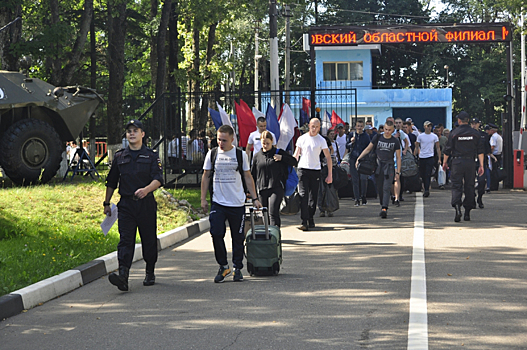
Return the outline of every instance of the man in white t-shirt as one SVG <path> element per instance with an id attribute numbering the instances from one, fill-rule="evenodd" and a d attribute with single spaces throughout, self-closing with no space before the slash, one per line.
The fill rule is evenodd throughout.
<path id="1" fill-rule="evenodd" d="M 429 196 L 430 183 L 432 170 L 435 165 L 434 148 L 438 155 L 440 155 L 439 139 L 435 133 L 432 133 L 432 128 L 433 124 L 429 121 L 425 121 L 424 126 L 425 132 L 420 134 L 417 138 L 414 154 L 419 156 L 419 165 L 420 175 L 422 179 L 424 188 L 423 198 Z"/>
<path id="2" fill-rule="evenodd" d="M 503 139 L 498 133 L 498 126 L 492 123 L 489 123 L 490 129 L 489 133 L 490 137 L 490 141 L 491 151 L 493 157 L 491 157 L 492 167 L 491 172 L 490 190 L 495 191 L 499 189 L 498 172 L 498 168 L 501 167 L 502 161 Z"/>
<path id="3" fill-rule="evenodd" d="M 208 151 L 203 166 L 204 171 L 201 182 L 201 206 L 204 212 L 208 212 L 208 203 L 206 198 L 212 175 L 212 202 L 209 216 L 210 226 L 210 232 L 212 237 L 216 260 L 220 267 L 217 275 L 214 280 L 215 283 L 221 283 L 232 273 L 227 260 L 227 252 L 224 240 L 226 229 L 226 219 L 229 223 L 232 241 L 232 258 L 234 270 L 234 282 L 243 281 L 242 275 L 244 248 L 244 227 L 245 203 L 246 195 L 243 184 L 242 177 L 238 164 L 238 157 L 243 157 L 243 178 L 253 201 L 253 205 L 258 208 L 262 207 L 258 200 L 253 179 L 251 174 L 247 155 L 233 146 L 234 136 L 234 131 L 230 125 L 222 125 L 217 132 L 218 148 Z M 216 154 L 215 160 L 211 159 L 212 152 Z"/>
<path id="4" fill-rule="evenodd" d="M 320 157 L 322 151 L 327 160 L 328 172 L 327 178 L 325 180 L 327 184 L 332 183 L 332 162 L 330 152 L 325 139 L 319 133 L 321 125 L 320 120 L 316 118 L 312 118 L 309 123 L 309 132 L 299 137 L 297 141 L 294 156 L 297 160 L 300 158 L 298 165 L 298 173 L 299 181 L 298 190 L 301 200 L 301 214 L 302 224 L 297 228 L 304 231 L 315 227 L 314 216 L 316 208 L 319 186 L 321 166 Z"/>
<path id="5" fill-rule="evenodd" d="M 265 117 L 259 117 L 257 121 L 257 130 L 253 132 L 249 135 L 246 151 L 251 164 L 252 163 L 251 150 L 254 147 L 252 154 L 253 156 L 260 151 L 262 147 L 261 140 L 261 133 L 266 130 L 267 123 Z M 277 141 L 274 133 L 270 132 L 273 137 L 273 145 L 276 145 Z"/>
<path id="6" fill-rule="evenodd" d="M 178 162 L 179 156 L 178 158 L 179 148 L 179 139 L 174 135 L 172 136 L 172 141 L 169 142 L 168 147 L 168 154 L 169 162 L 172 174 L 176 174 L 178 169 L 177 168 Z"/>
<path id="7" fill-rule="evenodd" d="M 338 133 L 336 137 L 335 142 L 338 148 L 337 158 L 339 162 L 342 160 L 347 152 L 346 143 L 347 136 L 345 133 L 344 128 L 344 124 L 340 123 L 336 125 L 337 133 Z M 335 152 L 337 152 L 336 149 Z"/>

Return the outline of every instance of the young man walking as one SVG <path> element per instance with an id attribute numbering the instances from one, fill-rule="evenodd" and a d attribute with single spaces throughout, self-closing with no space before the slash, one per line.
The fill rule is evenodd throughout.
<path id="1" fill-rule="evenodd" d="M 364 123 L 362 120 L 358 120 L 355 125 L 355 132 L 349 134 L 348 137 L 347 148 L 350 153 L 350 158 L 349 163 L 355 201 L 355 206 L 359 206 L 362 199 L 362 205 L 366 205 L 367 202 L 366 197 L 368 180 L 368 176 L 363 174 L 359 174 L 356 167 L 356 163 L 357 159 L 371 141 L 369 135 L 364 132 Z"/>
<path id="2" fill-rule="evenodd" d="M 424 126 L 425 132 L 420 134 L 417 138 L 414 154 L 419 157 L 419 169 L 421 178 L 422 178 L 424 189 L 423 197 L 429 197 L 430 193 L 430 186 L 432 171 L 435 165 L 434 148 L 439 156 L 441 153 L 439 146 L 439 137 L 434 133 L 432 133 L 432 128 L 433 124 L 429 121 L 425 121 Z"/>
<path id="3" fill-rule="evenodd" d="M 298 188 L 301 201 L 301 216 L 302 224 L 297 228 L 304 231 L 315 227 L 314 219 L 318 195 L 320 174 L 321 170 L 320 153 L 323 152 L 327 160 L 328 171 L 328 175 L 325 180 L 328 184 L 332 183 L 332 168 L 333 166 L 330 153 L 325 139 L 319 133 L 321 125 L 319 119 L 314 118 L 309 121 L 309 132 L 298 138 L 295 151 L 294 156 L 298 160 L 298 171 L 299 183 Z"/>
<path id="4" fill-rule="evenodd" d="M 244 244 L 244 223 L 246 194 L 243 183 L 245 183 L 253 201 L 253 205 L 258 208 L 262 207 L 258 200 L 246 153 L 233 146 L 234 131 L 230 125 L 222 125 L 217 132 L 218 148 L 209 151 L 206 156 L 203 167 L 204 171 L 201 182 L 201 206 L 204 212 L 208 212 L 207 192 L 212 188 L 212 202 L 209 216 L 210 228 L 216 260 L 220 267 L 214 281 L 216 283 L 224 282 L 225 278 L 232 273 L 227 261 L 227 252 L 224 239 L 226 231 L 226 221 L 229 222 L 232 241 L 232 259 L 234 271 L 233 281 L 238 282 L 243 281 L 243 276 L 241 270 L 243 266 Z M 242 169 L 239 168 L 240 156 L 242 160 Z M 208 186 L 212 180 L 212 187 Z"/>
<path id="5" fill-rule="evenodd" d="M 157 204 L 152 193 L 163 184 L 163 178 L 161 162 L 157 154 L 142 143 L 145 135 L 141 121 L 131 120 L 125 127 L 128 146 L 115 154 L 106 182 L 106 193 L 104 203 L 104 214 L 111 215 L 110 201 L 115 190 L 119 185 L 120 200 L 118 204 L 118 224 L 120 239 L 117 248 L 118 252 L 119 272 L 109 274 L 109 282 L 122 291 L 128 291 L 128 277 L 134 254 L 136 233 L 138 229 L 141 239 L 143 257 L 146 263 L 146 276 L 143 282 L 143 286 L 150 286 L 155 284 L 154 268 L 158 258 L 157 245 Z"/>

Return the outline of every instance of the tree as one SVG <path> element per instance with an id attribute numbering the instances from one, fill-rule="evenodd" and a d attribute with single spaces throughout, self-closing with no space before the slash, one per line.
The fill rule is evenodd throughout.
<path id="1" fill-rule="evenodd" d="M 0 69 L 15 71 L 18 67 L 18 58 L 13 49 L 13 45 L 16 45 L 21 39 L 22 20 L 19 20 L 14 23 L 7 29 L 0 33 Z M 22 8 L 20 4 L 13 0 L 14 1 L 5 1 L 0 6 L 0 27 L 4 26 L 21 16 Z"/>

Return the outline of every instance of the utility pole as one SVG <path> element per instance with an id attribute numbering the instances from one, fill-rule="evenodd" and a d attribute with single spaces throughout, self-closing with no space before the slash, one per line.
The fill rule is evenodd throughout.
<path id="1" fill-rule="evenodd" d="M 258 97 L 259 83 L 259 59 L 263 56 L 259 55 L 259 37 L 258 39 L 259 31 L 259 25 L 260 21 L 256 21 L 255 34 L 255 67 L 254 86 L 255 96 L 255 100 L 254 104 L 256 109 L 259 110 L 259 101 Z"/>
<path id="2" fill-rule="evenodd" d="M 520 91 L 521 97 L 521 109 L 519 141 L 517 149 L 522 149 L 522 139 L 523 129 L 525 128 L 526 108 L 527 101 L 526 72 L 526 67 L 525 38 L 525 34 L 523 29 L 525 22 L 524 12 L 524 8 L 522 6 L 521 11 L 521 87 Z"/>
<path id="3" fill-rule="evenodd" d="M 279 108 L 279 76 L 278 47 L 278 43 L 277 32 L 278 34 L 277 22 L 278 14 L 276 4 L 276 0 L 269 0 L 269 7 L 270 29 L 270 72 L 271 94 L 271 105 L 275 108 Z"/>
<path id="4" fill-rule="evenodd" d="M 285 63 L 285 83 L 284 87 L 285 93 L 285 102 L 290 105 L 290 92 L 289 94 L 290 86 L 290 16 L 291 18 L 290 10 L 290 6 L 285 4 L 285 13 L 284 15 L 286 19 L 286 26 L 285 30 L 286 34 L 286 40 Z"/>

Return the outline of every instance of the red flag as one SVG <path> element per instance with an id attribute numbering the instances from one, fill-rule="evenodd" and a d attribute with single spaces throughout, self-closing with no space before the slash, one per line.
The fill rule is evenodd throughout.
<path id="1" fill-rule="evenodd" d="M 340 123 L 344 125 L 345 123 L 336 113 L 333 109 L 331 117 L 332 128 L 335 128 L 337 124 L 338 124 Z"/>
<path id="2" fill-rule="evenodd" d="M 302 100 L 302 110 L 304 110 L 309 116 L 310 114 L 311 102 L 310 100 L 303 97 Z"/>
<path id="3" fill-rule="evenodd" d="M 257 129 L 256 124 L 256 120 L 251 110 L 248 106 L 244 101 L 240 99 L 240 104 L 235 102 L 235 107 L 237 116 L 239 133 L 240 137 L 239 147 L 246 147 L 248 142 L 249 134 Z"/>

